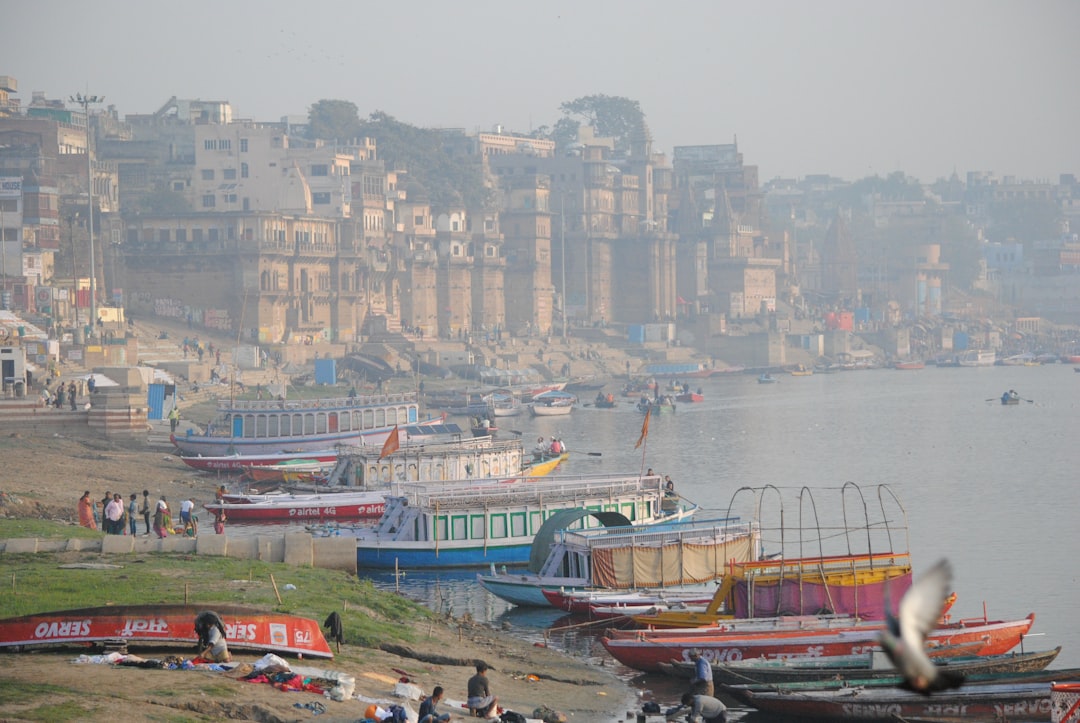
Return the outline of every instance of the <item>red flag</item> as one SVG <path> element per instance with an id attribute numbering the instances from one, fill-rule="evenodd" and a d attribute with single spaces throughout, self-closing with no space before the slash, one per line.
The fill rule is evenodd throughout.
<path id="1" fill-rule="evenodd" d="M 640 436 L 635 445 L 635 449 L 639 448 L 645 441 L 647 437 L 651 412 L 651 408 L 646 411 L 646 414 L 642 426 Z"/>
<path id="2" fill-rule="evenodd" d="M 387 438 L 382 447 L 379 458 L 380 460 L 398 450 L 400 446 L 398 425 L 395 426 Z"/>

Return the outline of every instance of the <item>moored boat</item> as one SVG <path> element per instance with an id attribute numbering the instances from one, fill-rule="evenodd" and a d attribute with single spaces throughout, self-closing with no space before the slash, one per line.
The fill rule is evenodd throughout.
<path id="1" fill-rule="evenodd" d="M 309 462 L 328 463 L 334 463 L 339 455 L 337 449 L 325 449 L 306 452 L 284 452 L 272 454 L 245 455 L 237 454 L 218 456 L 181 456 L 181 460 L 190 467 L 204 471 L 241 471 L 254 467 L 273 466 L 299 459 Z"/>
<path id="2" fill-rule="evenodd" d="M 418 404 L 414 394 L 393 394 L 380 396 L 295 400 L 225 400 L 219 403 L 217 414 L 201 434 L 189 428 L 186 435 L 174 435 L 170 438 L 183 457 L 211 457 L 273 455 L 331 449 L 338 445 L 381 445 L 396 426 L 424 423 L 420 417 Z M 434 423 L 440 420 L 433 419 L 426 422 Z"/>
<path id="3" fill-rule="evenodd" d="M 558 529 L 606 524 L 625 525 L 658 521 L 668 515 L 662 510 L 663 484 L 660 476 L 589 476 L 525 477 L 512 480 L 459 480 L 435 484 L 405 483 L 387 501 L 387 508 L 374 529 L 361 531 L 357 538 L 357 562 L 360 569 L 483 567 L 490 565 L 521 565 L 528 561 L 532 543 L 547 521 L 557 517 Z M 555 513 L 565 510 L 577 510 L 578 519 L 571 524 Z"/>
<path id="4" fill-rule="evenodd" d="M 897 370 L 920 370 L 925 368 L 925 362 L 921 360 L 901 360 L 893 363 L 893 368 Z"/>
<path id="5" fill-rule="evenodd" d="M 570 414 L 578 400 L 575 395 L 559 390 L 553 390 L 534 396 L 528 406 L 532 416 L 560 416 Z"/>
<path id="6" fill-rule="evenodd" d="M 224 511 L 229 520 L 349 519 L 374 518 L 381 516 L 385 509 L 388 489 L 354 492 L 333 492 L 309 494 L 282 494 L 240 498 L 235 501 L 208 502 L 203 507 L 212 512 Z"/>
<path id="7" fill-rule="evenodd" d="M 119 605 L 48 612 L 0 620 L 0 647 L 31 648 L 42 646 L 72 646 L 121 640 L 130 645 L 177 646 L 192 648 L 197 642 L 194 626 L 195 616 L 209 608 L 222 619 L 226 630 L 225 637 L 230 648 L 333 658 L 332 653 L 316 620 L 239 605 L 217 605 L 197 607 L 192 605 L 155 604 L 151 605 Z"/>

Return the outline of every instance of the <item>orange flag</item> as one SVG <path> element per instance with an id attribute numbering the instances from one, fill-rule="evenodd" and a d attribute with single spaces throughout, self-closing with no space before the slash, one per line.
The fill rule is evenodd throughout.
<path id="1" fill-rule="evenodd" d="M 398 426 L 396 424 L 395 426 L 385 441 L 380 453 L 379 460 L 397 451 L 400 447 Z"/>
<path id="2" fill-rule="evenodd" d="M 651 412 L 651 408 L 646 411 L 646 414 L 642 426 L 640 436 L 635 445 L 635 449 L 639 448 L 645 441 L 647 437 Z"/>

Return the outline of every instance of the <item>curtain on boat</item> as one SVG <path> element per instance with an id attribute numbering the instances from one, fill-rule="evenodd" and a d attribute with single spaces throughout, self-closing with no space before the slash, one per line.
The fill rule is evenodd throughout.
<path id="1" fill-rule="evenodd" d="M 593 550 L 593 585 L 616 589 L 639 587 L 658 587 L 702 583 L 723 577 L 727 563 L 733 560 L 738 563 L 750 561 L 752 553 L 752 538 L 749 534 L 733 540 L 706 544 L 683 542 L 655 547 L 633 546 Z"/>

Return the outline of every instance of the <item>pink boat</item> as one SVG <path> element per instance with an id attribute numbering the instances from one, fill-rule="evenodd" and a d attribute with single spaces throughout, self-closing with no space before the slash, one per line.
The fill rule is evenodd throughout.
<path id="1" fill-rule="evenodd" d="M 783 629 L 746 632 L 728 630 L 724 624 L 702 629 L 646 631 L 607 631 L 601 642 L 614 658 L 628 667 L 648 672 L 659 672 L 661 663 L 690 660 L 690 652 L 696 649 L 712 664 L 754 658 L 806 657 L 863 654 L 875 648 L 882 626 L 881 622 L 871 621 L 836 627 L 812 627 L 800 630 Z M 987 643 L 979 654 L 992 655 L 1006 653 L 1018 644 L 1034 622 L 1034 613 L 1025 618 L 1009 621 L 967 620 L 940 626 L 928 639 L 932 645 L 961 645 L 983 641 Z"/>

